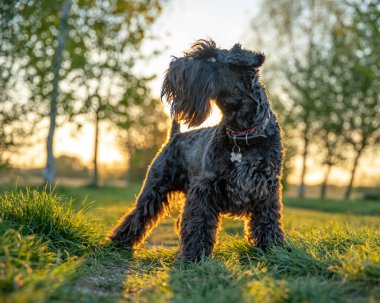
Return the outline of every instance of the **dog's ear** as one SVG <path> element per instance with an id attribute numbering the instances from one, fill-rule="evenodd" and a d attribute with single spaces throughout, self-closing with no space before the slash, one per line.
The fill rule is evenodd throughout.
<path id="1" fill-rule="evenodd" d="M 166 95 L 167 102 L 171 105 L 171 113 L 174 119 L 178 121 L 183 121 L 191 127 L 198 126 L 204 122 L 210 114 L 211 108 L 210 100 L 217 97 L 218 89 L 218 83 L 216 77 L 216 72 L 209 62 L 185 57 L 181 58 L 174 58 L 166 72 L 161 92 L 161 98 Z"/>
<path id="2" fill-rule="evenodd" d="M 256 67 L 260 67 L 264 64 L 265 60 L 265 54 L 261 52 L 255 52 L 256 66 Z"/>

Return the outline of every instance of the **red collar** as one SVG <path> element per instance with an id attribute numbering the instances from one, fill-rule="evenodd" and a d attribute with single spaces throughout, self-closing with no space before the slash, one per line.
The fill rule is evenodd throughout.
<path id="1" fill-rule="evenodd" d="M 226 133 L 228 137 L 232 140 L 235 145 L 239 145 L 236 143 L 240 141 L 245 141 L 246 145 L 250 145 L 249 142 L 253 139 L 257 138 L 258 137 L 265 137 L 265 136 L 264 132 L 268 125 L 271 117 L 270 111 L 268 109 L 267 113 L 259 124 L 249 129 L 241 131 L 234 131 L 228 128 L 226 128 Z"/>

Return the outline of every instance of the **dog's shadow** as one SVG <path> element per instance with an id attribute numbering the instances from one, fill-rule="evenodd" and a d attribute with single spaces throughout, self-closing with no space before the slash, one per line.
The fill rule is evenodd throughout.
<path id="1" fill-rule="evenodd" d="M 234 273 L 232 269 L 227 266 L 225 262 L 219 260 L 206 258 L 197 263 L 189 263 L 177 262 L 174 268 L 169 271 L 168 286 L 173 295 L 172 300 L 175 302 L 244 302 L 243 298 L 245 283 Z"/>
<path id="2" fill-rule="evenodd" d="M 148 251 L 144 251 L 145 256 L 141 256 L 141 251 L 136 253 L 136 259 L 129 270 L 125 280 L 125 298 L 128 298 L 135 302 L 240 302 L 244 302 L 244 290 L 246 283 L 224 261 L 213 258 L 204 258 L 200 261 L 195 263 L 187 263 L 177 259 L 178 253 L 178 249 L 156 249 Z"/>

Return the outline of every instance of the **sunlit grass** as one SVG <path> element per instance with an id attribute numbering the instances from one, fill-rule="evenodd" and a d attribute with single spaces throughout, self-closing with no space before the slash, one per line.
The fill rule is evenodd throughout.
<path id="1" fill-rule="evenodd" d="M 17 228 L 21 228 L 22 233 L 27 234 L 34 234 L 42 237 L 49 241 L 50 248 L 69 252 L 73 254 L 79 254 L 95 248 L 98 244 L 101 238 L 101 234 L 97 232 L 95 227 L 84 213 L 89 204 L 83 204 L 81 208 L 77 211 L 73 210 L 71 200 L 58 196 L 54 193 L 50 194 L 44 190 L 40 191 L 36 190 L 27 189 L 24 191 L 6 192 L 3 196 L 0 196 L 0 205 L 2 219 L 8 224 Z"/>
<path id="2" fill-rule="evenodd" d="M 184 264 L 176 259 L 178 252 L 178 238 L 174 226 L 176 215 L 164 219 L 144 245 L 132 253 L 116 250 L 104 239 L 107 232 L 117 220 L 130 206 L 138 187 L 128 190 L 107 188 L 102 190 L 58 188 L 57 192 L 76 197 L 72 203 L 67 198 L 36 191 L 13 192 L 2 196 L 0 202 L 3 212 L 0 227 L 0 266 L 1 292 L 8 300 L 37 302 L 115 302 L 119 301 L 142 302 L 355 302 L 375 302 L 380 300 L 380 219 L 378 215 L 380 206 L 373 202 L 349 202 L 344 213 L 338 210 L 344 206 L 315 201 L 289 201 L 290 204 L 310 209 L 284 207 L 284 224 L 286 232 L 286 247 L 275 248 L 266 253 L 250 245 L 243 237 L 243 224 L 239 220 L 223 219 L 223 228 L 212 259 L 205 259 L 196 264 Z M 82 202 L 86 196 L 88 201 L 94 201 L 92 209 L 83 209 Z M 371 216 L 361 209 L 357 205 L 371 208 Z"/>
<path id="3" fill-rule="evenodd" d="M 16 191 L 4 193 L 0 198 L 0 294 L 4 295 L 9 302 L 36 302 L 42 300 L 62 283 L 75 269 L 80 263 L 79 256 L 97 253 L 103 241 L 103 235 L 97 232 L 91 221 L 84 215 L 85 207 L 75 213 L 70 201 L 47 192 L 28 189 L 24 191 Z M 5 298 L 0 296 L 0 303 Z"/>

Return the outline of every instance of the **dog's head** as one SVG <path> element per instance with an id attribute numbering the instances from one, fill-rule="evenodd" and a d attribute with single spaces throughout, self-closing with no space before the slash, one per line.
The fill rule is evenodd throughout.
<path id="1" fill-rule="evenodd" d="M 173 117 L 178 121 L 183 121 L 191 126 L 197 126 L 204 122 L 209 115 L 211 110 L 210 100 L 214 99 L 220 107 L 223 107 L 223 102 L 230 97 L 236 95 L 237 91 L 241 91 L 249 89 L 253 78 L 257 76 L 258 68 L 263 64 L 265 59 L 264 54 L 242 49 L 240 44 L 236 44 L 229 50 L 221 49 L 217 48 L 214 41 L 210 40 L 197 40 L 186 54 L 182 57 L 173 59 L 166 73 L 161 92 L 162 97 L 166 96 L 167 100 L 170 104 Z"/>

